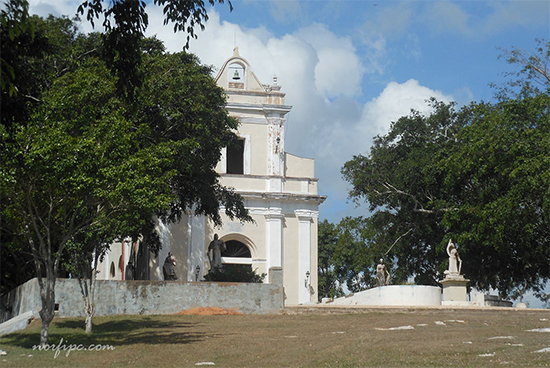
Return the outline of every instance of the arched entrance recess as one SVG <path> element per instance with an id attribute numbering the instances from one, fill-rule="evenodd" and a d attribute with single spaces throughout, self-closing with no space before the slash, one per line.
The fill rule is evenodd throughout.
<path id="1" fill-rule="evenodd" d="M 226 250 L 222 254 L 222 264 L 243 264 L 252 265 L 253 254 L 255 250 L 252 242 L 247 237 L 237 234 L 230 234 L 220 238 L 225 242 Z"/>

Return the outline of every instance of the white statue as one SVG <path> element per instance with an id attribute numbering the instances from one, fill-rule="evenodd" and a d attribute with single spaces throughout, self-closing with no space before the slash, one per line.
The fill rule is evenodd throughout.
<path id="1" fill-rule="evenodd" d="M 462 261 L 457 250 L 455 245 L 452 241 L 451 239 L 450 239 L 446 249 L 449 256 L 449 269 L 444 273 L 447 274 L 457 276 L 461 274 Z"/>
<path id="2" fill-rule="evenodd" d="M 383 263 L 383 259 L 380 259 L 380 263 L 377 266 L 376 273 L 377 287 L 381 286 L 385 286 L 390 284 L 390 275 L 385 266 Z"/>

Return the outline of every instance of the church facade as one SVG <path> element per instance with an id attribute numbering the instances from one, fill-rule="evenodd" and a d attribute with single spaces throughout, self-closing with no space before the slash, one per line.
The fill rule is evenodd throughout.
<path id="1" fill-rule="evenodd" d="M 216 228 L 207 218 L 190 214 L 182 218 L 180 222 L 169 225 L 158 223 L 162 246 L 159 256 L 155 258 L 138 243 L 125 242 L 112 244 L 111 250 L 100 265 L 98 279 L 136 279 L 163 280 L 162 266 L 169 252 L 175 257 L 175 271 L 180 281 L 201 281 L 210 268 L 207 250 L 216 233 L 226 246 L 226 250 L 222 253 L 222 264 L 248 264 L 260 274 L 267 273 L 271 267 L 282 268 L 285 304 L 290 305 L 317 302 L 317 237 L 319 205 L 327 198 L 318 194 L 317 187 L 318 182 L 314 174 L 314 160 L 293 155 L 284 150 L 286 117 L 292 108 L 284 103 L 284 95 L 275 77 L 271 85 L 261 84 L 246 60 L 240 56 L 236 47 L 232 56 L 223 64 L 216 78 L 217 84 L 226 91 L 228 113 L 241 122 L 237 132 L 239 139 L 237 144 L 223 150 L 221 159 L 216 168 L 221 177 L 221 184 L 235 189 L 243 198 L 254 223 L 242 223 L 228 219 L 221 208 L 223 224 L 222 228 Z M 268 276 L 264 282 L 270 282 Z"/>

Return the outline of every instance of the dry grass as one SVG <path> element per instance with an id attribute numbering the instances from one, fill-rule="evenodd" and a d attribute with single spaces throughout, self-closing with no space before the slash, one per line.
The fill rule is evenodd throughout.
<path id="1" fill-rule="evenodd" d="M 51 340 L 56 346 L 63 337 L 63 344 L 102 345 L 113 345 L 115 350 L 93 351 L 61 351 L 56 359 L 53 351 L 33 351 L 31 347 L 39 341 L 40 322 L 35 320 L 25 331 L 0 338 L 0 348 L 7 351 L 9 355 L 0 357 L 0 367 L 195 367 L 197 363 L 213 362 L 216 367 L 489 367 L 513 366 L 528 367 L 550 366 L 550 353 L 534 353 L 550 346 L 550 333 L 527 331 L 538 328 L 550 328 L 550 311 L 502 309 L 481 310 L 455 309 L 287 309 L 282 315 L 184 315 L 96 317 L 94 335 L 85 336 L 83 319 L 55 319 L 51 329 Z M 390 330 L 390 328 L 412 325 L 413 329 Z"/>

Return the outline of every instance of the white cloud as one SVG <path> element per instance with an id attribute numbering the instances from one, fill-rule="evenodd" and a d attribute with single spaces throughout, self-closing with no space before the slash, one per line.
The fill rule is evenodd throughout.
<path id="1" fill-rule="evenodd" d="M 433 90 L 425 86 L 421 86 L 417 80 L 411 79 L 406 82 L 401 84 L 394 82 L 390 82 L 379 96 L 366 104 L 364 109 L 362 130 L 367 134 L 373 135 L 382 135 L 387 133 L 391 123 L 403 116 L 409 115 L 412 109 L 425 114 L 429 113 L 430 109 L 426 101 L 433 97 L 441 101 L 448 102 L 452 100 L 452 96 L 446 96 L 442 92 Z"/>
<path id="2" fill-rule="evenodd" d="M 81 2 L 79 0 L 51 1 L 29 0 L 29 9 L 31 14 L 37 14 L 41 16 L 46 17 L 50 14 L 60 17 L 58 16 L 66 15 L 71 18 L 76 15 L 77 9 Z"/>
<path id="3" fill-rule="evenodd" d="M 313 24 L 281 37 L 275 37 L 263 31 L 243 29 L 233 24 L 220 21 L 217 13 L 212 11 L 205 31 L 200 33 L 198 40 L 192 42 L 191 51 L 197 54 L 203 62 L 219 67 L 232 53 L 235 35 L 241 56 L 248 60 L 256 74 L 262 83 L 270 83 L 272 76 L 276 73 L 283 92 L 287 93 L 285 102 L 294 107 L 288 116 L 285 144 L 288 152 L 302 156 L 316 158 L 316 174 L 320 179 L 321 193 L 330 195 L 326 208 L 331 206 L 331 201 L 342 201 L 346 196 L 346 183 L 341 180 L 340 167 L 355 154 L 365 150 L 371 137 L 366 138 L 357 136 L 357 127 L 362 123 L 363 105 L 355 99 L 360 95 L 364 68 L 350 39 L 337 36 L 323 24 Z"/>
<path id="4" fill-rule="evenodd" d="M 358 56 L 350 38 L 346 37 L 338 37 L 333 33 L 324 25 L 315 23 L 307 27 L 301 29 L 293 35 L 304 40 L 312 46 L 316 51 L 319 61 L 315 67 L 315 82 L 317 89 L 327 97 L 350 96 L 361 95 L 361 82 L 364 69 L 361 61 Z"/>
<path id="5" fill-rule="evenodd" d="M 422 54 L 421 51 L 420 44 L 420 40 L 417 34 L 413 33 L 411 33 L 407 35 L 407 40 L 404 47 L 404 54 L 416 60 L 419 60 Z"/>
<path id="6" fill-rule="evenodd" d="M 57 17 L 66 16 L 72 20 L 77 14 L 77 10 L 82 1 L 78 0 L 54 0 L 45 2 L 40 0 L 29 0 L 29 13 L 38 15 L 45 18 L 51 14 Z M 80 31 L 86 33 L 94 31 L 90 23 L 86 19 L 86 14 L 78 16 L 82 19 L 79 25 Z M 102 19 L 95 21 L 95 30 L 98 30 L 98 27 L 102 28 Z"/>

